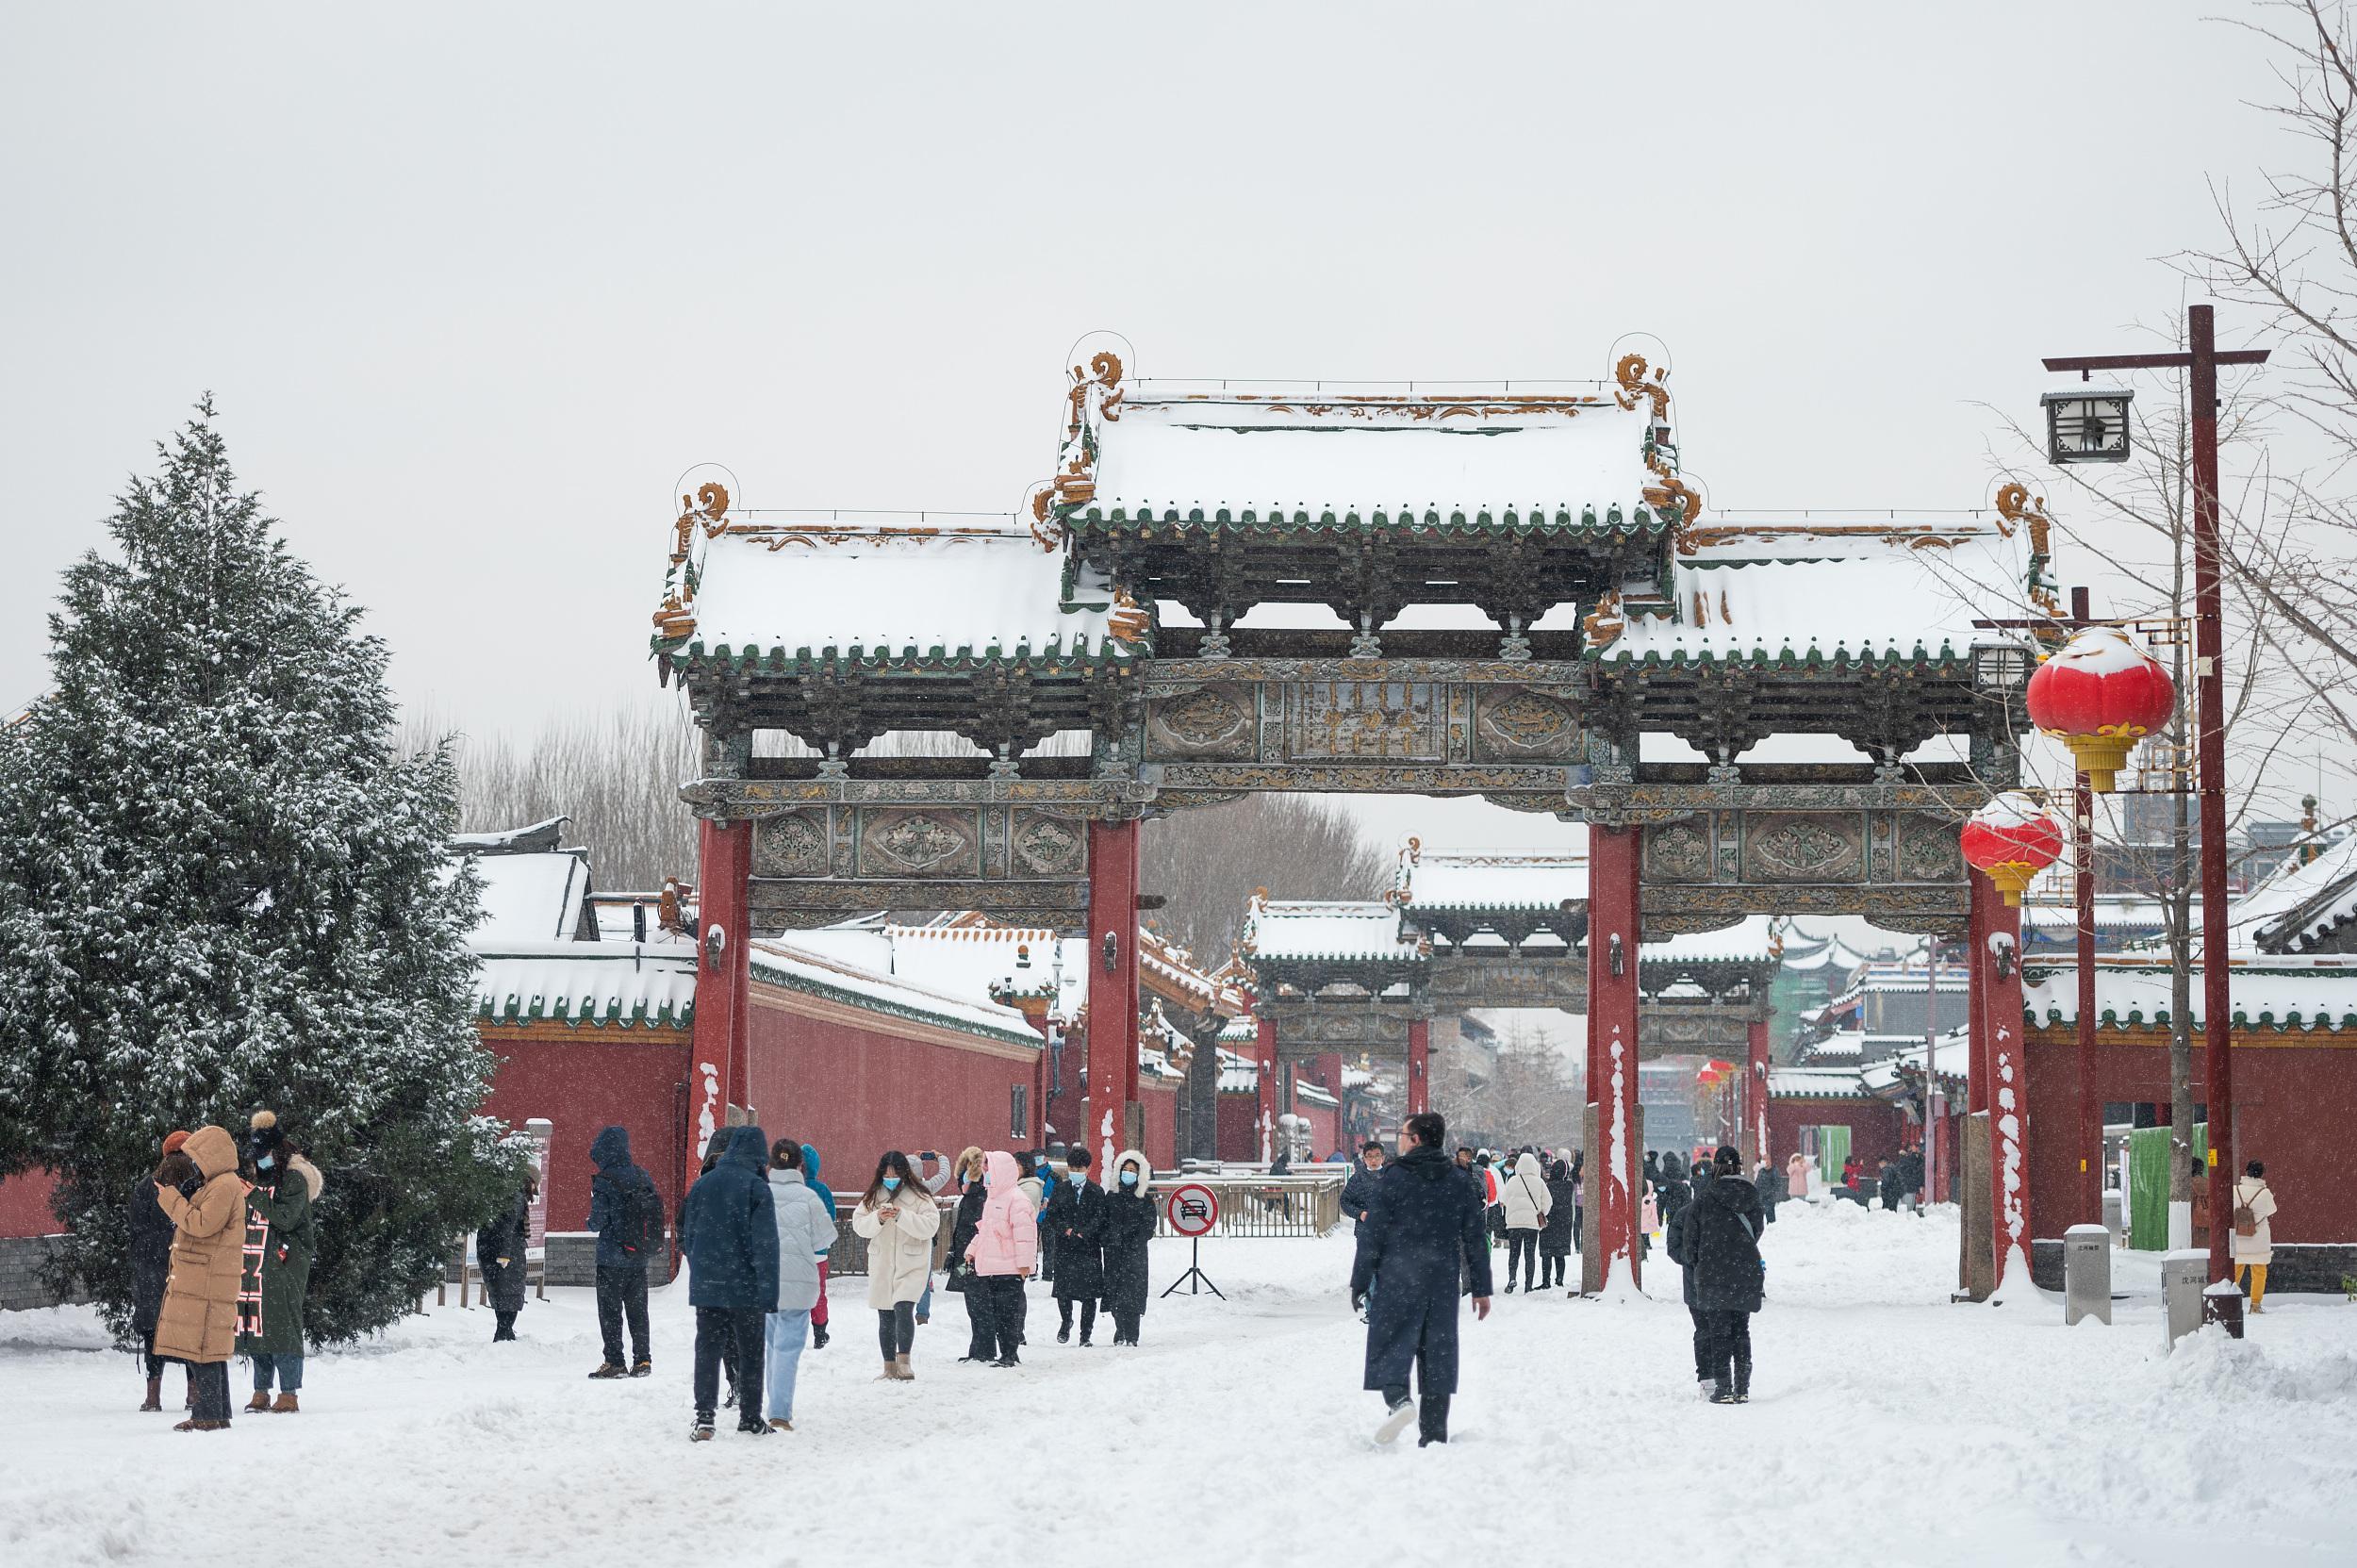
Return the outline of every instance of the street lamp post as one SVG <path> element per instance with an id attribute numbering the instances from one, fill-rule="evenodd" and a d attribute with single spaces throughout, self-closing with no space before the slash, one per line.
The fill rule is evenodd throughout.
<path id="1" fill-rule="evenodd" d="M 2218 509 L 2217 371 L 2221 365 L 2255 365 L 2267 361 L 2266 350 L 2217 351 L 2213 306 L 2196 304 L 2187 310 L 2187 354 L 2049 357 L 2042 362 L 2050 372 L 2177 369 L 2190 371 L 2196 599 L 2197 764 L 2201 881 L 2204 1048 L 2208 1103 L 2208 1187 L 2210 1216 L 2210 1276 L 2215 1282 L 2231 1277 L 2228 1244 L 2233 1150 L 2231 1006 L 2227 949 L 2227 854 L 2224 784 L 2224 708 L 2222 676 L 2222 579 Z M 2114 461 L 2107 441 L 2103 457 Z"/>

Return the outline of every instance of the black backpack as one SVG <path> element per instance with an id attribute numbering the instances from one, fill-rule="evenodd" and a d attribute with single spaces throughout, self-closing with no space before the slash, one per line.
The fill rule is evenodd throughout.
<path id="1" fill-rule="evenodd" d="M 625 1252 L 639 1256 L 660 1249 L 664 1233 L 664 1216 L 660 1197 L 650 1180 L 641 1175 L 637 1180 L 625 1189 L 621 1219 L 616 1240 Z"/>

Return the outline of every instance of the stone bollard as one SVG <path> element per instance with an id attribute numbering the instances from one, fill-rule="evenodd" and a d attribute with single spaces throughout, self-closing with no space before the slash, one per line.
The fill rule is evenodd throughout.
<path id="1" fill-rule="evenodd" d="M 2069 1227 L 2064 1238 L 2066 1327 L 2074 1325 L 2091 1315 L 2108 1326 L 2112 1321 L 2111 1299 L 2111 1232 L 2102 1225 L 2088 1224 Z"/>
<path id="2" fill-rule="evenodd" d="M 2197 1330 L 2203 1321 L 2202 1295 L 2208 1274 L 2208 1253 L 2198 1248 L 2166 1252 L 2159 1263 L 2164 1300 L 2165 1346 L 2172 1349 L 2178 1340 Z"/>
<path id="3" fill-rule="evenodd" d="M 2103 1225 L 2108 1232 L 2114 1246 L 2121 1246 L 2125 1225 L 2124 1194 L 2118 1188 L 2107 1188 L 2102 1195 Z"/>
<path id="4" fill-rule="evenodd" d="M 2233 1280 L 2222 1280 L 2207 1285 L 2201 1298 L 2203 1322 L 2222 1325 L 2231 1338 L 2241 1340 L 2244 1336 L 2244 1298 L 2238 1286 Z"/>

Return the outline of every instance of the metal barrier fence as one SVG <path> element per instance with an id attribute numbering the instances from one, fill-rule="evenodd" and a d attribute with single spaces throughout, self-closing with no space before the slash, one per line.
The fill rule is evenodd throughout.
<path id="1" fill-rule="evenodd" d="M 1342 1222 L 1341 1175 L 1276 1176 L 1225 1173 L 1156 1177 L 1159 1216 L 1157 1235 L 1173 1236 L 1166 1207 L 1159 1201 L 1170 1187 L 1183 1182 L 1211 1188 L 1218 1200 L 1219 1215 L 1211 1236 L 1242 1238 L 1327 1235 Z"/>

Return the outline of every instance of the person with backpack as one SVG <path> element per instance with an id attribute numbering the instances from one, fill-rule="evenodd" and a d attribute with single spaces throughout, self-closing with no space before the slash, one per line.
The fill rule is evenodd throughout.
<path id="1" fill-rule="evenodd" d="M 832 1244 L 837 1227 L 804 1180 L 800 1144 L 783 1137 L 772 1144 L 768 1174 L 778 1247 L 778 1292 L 774 1308 L 766 1315 L 764 1338 L 766 1376 L 766 1412 L 769 1430 L 791 1432 L 799 1363 L 805 1344 L 811 1311 L 819 1294 L 819 1260 Z"/>
<path id="2" fill-rule="evenodd" d="M 603 1346 L 603 1361 L 589 1376 L 593 1380 L 649 1376 L 651 1370 L 648 1305 L 648 1264 L 662 1246 L 664 1236 L 663 1204 L 650 1175 L 633 1161 L 627 1129 L 618 1125 L 605 1127 L 592 1140 L 590 1153 L 597 1169 L 591 1180 L 592 1201 L 586 1228 L 597 1234 L 595 1299 Z M 626 1317 L 635 1359 L 624 1362 L 622 1329 Z"/>
<path id="3" fill-rule="evenodd" d="M 831 1188 L 820 1178 L 821 1164 L 819 1153 L 811 1143 L 803 1142 L 801 1147 L 805 1185 L 818 1197 L 831 1222 L 835 1223 L 839 1234 L 839 1218 L 836 1199 Z M 819 1261 L 819 1296 L 812 1313 L 812 1349 L 823 1350 L 830 1342 L 830 1317 L 828 1290 L 830 1261 L 823 1257 Z"/>
<path id="4" fill-rule="evenodd" d="M 2245 1176 L 2233 1185 L 2230 1254 L 2235 1279 L 2246 1289 L 2253 1314 L 2262 1312 L 2271 1258 L 2271 1216 L 2278 1211 L 2275 1199 L 2266 1181 L 2264 1162 L 2253 1160 L 2247 1164 Z"/>
<path id="5" fill-rule="evenodd" d="M 1763 1306 L 1765 1266 L 1757 1245 L 1766 1222 L 1755 1188 L 1740 1175 L 1741 1160 L 1739 1150 L 1723 1146 L 1713 1155 L 1710 1177 L 1679 1216 L 1677 1249 L 1673 1254 L 1687 1271 L 1688 1304 L 1696 1320 L 1698 1383 L 1707 1375 L 1712 1403 L 1747 1403 L 1754 1362 L 1748 1319 Z"/>
<path id="6" fill-rule="evenodd" d="M 932 1194 L 916 1176 L 905 1153 L 895 1148 L 881 1156 L 873 1179 L 855 1209 L 851 1221 L 854 1232 L 868 1241 L 868 1303 L 878 1313 L 883 1380 L 911 1380 L 915 1305 L 929 1287 L 932 1246 L 941 1215 Z"/>

